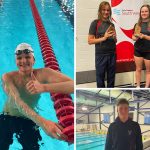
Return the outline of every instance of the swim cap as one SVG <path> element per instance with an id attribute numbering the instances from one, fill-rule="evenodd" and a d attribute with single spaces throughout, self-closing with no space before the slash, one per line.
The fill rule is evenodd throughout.
<path id="1" fill-rule="evenodd" d="M 32 45 L 30 45 L 26 43 L 22 43 L 18 45 L 17 46 L 15 50 L 15 54 L 17 54 L 18 50 L 19 51 L 29 50 L 33 56 L 34 58 L 34 52 L 31 46 Z"/>

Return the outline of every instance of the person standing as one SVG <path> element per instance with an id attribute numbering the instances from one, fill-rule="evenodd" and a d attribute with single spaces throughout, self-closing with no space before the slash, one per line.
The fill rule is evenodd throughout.
<path id="1" fill-rule="evenodd" d="M 98 11 L 98 19 L 94 20 L 91 24 L 89 30 L 88 40 L 88 44 L 95 44 L 95 57 L 96 75 L 97 87 L 100 88 L 100 87 L 104 88 L 105 86 L 105 73 L 107 73 L 107 87 L 111 87 L 110 88 L 114 87 L 115 82 L 115 78 L 116 58 L 116 33 L 114 25 L 111 20 L 111 13 L 112 15 L 111 7 L 109 3 L 105 1 L 104 1 L 100 3 Z"/>
<path id="2" fill-rule="evenodd" d="M 134 33 L 132 37 L 132 38 L 135 42 L 134 47 L 134 58 L 136 66 L 136 78 L 137 88 L 140 88 L 141 77 L 141 73 L 143 66 L 143 62 L 144 62 L 146 69 L 146 81 L 145 88 L 149 88 L 150 84 L 150 6 L 148 5 L 143 5 L 140 10 L 140 16 L 138 22 L 135 26 L 134 29 Z M 137 31 L 137 27 L 140 30 L 138 34 L 136 33 Z"/>
<path id="3" fill-rule="evenodd" d="M 116 122 L 111 123 L 108 129 L 107 137 L 106 139 L 105 150 L 143 150 L 143 146 L 142 139 L 141 131 L 140 127 L 138 123 L 131 120 L 133 119 L 129 118 L 129 103 L 126 99 L 122 98 L 123 99 L 118 100 L 117 106 L 118 116 L 115 121 Z"/>

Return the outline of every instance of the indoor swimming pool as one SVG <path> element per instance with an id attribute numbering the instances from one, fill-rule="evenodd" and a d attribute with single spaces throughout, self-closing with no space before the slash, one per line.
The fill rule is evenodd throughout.
<path id="1" fill-rule="evenodd" d="M 34 50 L 35 54 L 35 63 L 34 68 L 43 68 L 44 66 L 43 60 L 39 44 L 35 26 L 30 6 L 30 1 L 24 0 L 6 0 L 1 2 L 0 9 L 0 46 L 1 60 L 1 64 L 0 77 L 1 78 L 3 74 L 12 71 L 17 70 L 15 62 L 14 50 L 19 43 L 25 42 L 31 44 Z M 74 28 L 61 8 L 56 0 L 44 0 L 38 1 L 40 0 L 35 0 L 35 2 L 42 20 L 47 33 L 53 48 L 55 54 L 62 72 L 73 79 L 74 77 L 74 38 L 73 40 L 74 34 Z M 45 93 L 47 94 L 42 94 L 38 104 L 38 110 L 40 115 L 47 119 L 57 122 L 57 119 L 55 111 L 53 107 L 53 103 L 50 99 L 49 93 Z M 45 134 L 43 130 L 39 129 L 42 136 L 42 141 L 38 141 L 41 146 L 40 150 L 56 150 L 59 146 L 63 150 L 72 150 L 74 145 L 70 145 L 66 142 L 60 141 L 53 139 Z M 7 98 L 2 88 L 2 81 L 0 80 L 1 85 L 0 88 L 0 111 L 2 112 L 6 99 Z M 21 144 L 17 140 L 15 133 L 13 139 L 13 144 L 9 146 L 9 150 L 21 150 L 22 148 Z M 67 3 L 68 7 L 73 5 L 73 1 L 69 2 L 71 3 Z"/>
<path id="2" fill-rule="evenodd" d="M 76 137 L 76 141 L 77 147 L 76 145 L 77 150 L 104 150 L 106 138 L 106 135 L 101 135 L 88 132 L 86 134 L 86 132 L 84 133 L 77 133 Z"/>

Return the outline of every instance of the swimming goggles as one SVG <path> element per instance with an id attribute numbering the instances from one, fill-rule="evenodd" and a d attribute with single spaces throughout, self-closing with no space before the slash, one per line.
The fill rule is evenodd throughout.
<path id="1" fill-rule="evenodd" d="M 25 50 L 18 50 L 14 53 L 17 55 L 26 54 L 32 53 L 34 52 L 28 49 L 23 49 Z"/>

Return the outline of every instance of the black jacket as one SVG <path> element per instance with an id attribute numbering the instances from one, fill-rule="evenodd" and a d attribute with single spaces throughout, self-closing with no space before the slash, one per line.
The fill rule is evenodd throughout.
<path id="1" fill-rule="evenodd" d="M 140 127 L 138 123 L 133 121 L 130 119 L 128 119 L 125 123 L 121 122 L 119 118 L 116 118 L 115 122 L 111 123 L 108 130 L 106 141 L 105 150 L 143 150 L 143 146 L 142 141 L 141 131 Z"/>

